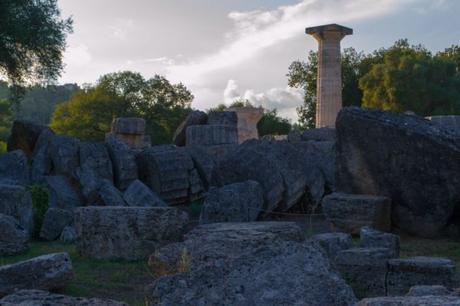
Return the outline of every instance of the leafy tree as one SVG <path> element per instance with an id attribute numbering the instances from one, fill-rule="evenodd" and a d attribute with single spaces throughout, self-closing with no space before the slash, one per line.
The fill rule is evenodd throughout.
<path id="1" fill-rule="evenodd" d="M 35 83 L 39 81 L 55 80 L 59 76 L 63 66 L 62 57 L 66 44 L 66 35 L 72 31 L 72 19 L 61 19 L 59 10 L 57 6 L 57 0 L 1 0 L 0 5 L 0 74 L 7 78 L 15 85 L 23 85 L 27 83 Z"/>
<path id="2" fill-rule="evenodd" d="M 38 124 L 48 125 L 52 114 L 56 105 L 70 99 L 73 94 L 80 89 L 78 85 L 74 84 L 66 84 L 64 85 L 48 85 L 46 86 L 36 85 L 25 88 L 24 94 L 20 99 L 18 104 L 14 104 L 14 115 L 16 119 L 28 120 Z M 8 99 L 11 95 L 10 88 L 6 82 L 0 82 L 0 99 L 3 98 Z"/>
<path id="3" fill-rule="evenodd" d="M 317 82 L 318 52 L 310 51 L 307 62 L 295 61 L 289 66 L 288 79 L 288 85 L 292 87 L 303 89 L 304 93 L 304 100 L 303 105 L 297 107 L 297 111 L 299 119 L 299 126 L 302 128 L 315 128 Z M 342 54 L 342 77 L 343 87 L 342 91 L 343 101 L 343 105 L 347 106 L 354 105 L 360 105 L 362 93 L 358 86 L 360 77 L 367 71 L 371 60 L 366 58 L 362 52 L 358 52 L 352 48 L 346 48 Z"/>
<path id="4" fill-rule="evenodd" d="M 361 78 L 359 85 L 363 93 L 363 106 L 391 111 L 401 112 L 410 110 L 421 116 L 452 114 L 460 114 L 460 75 L 455 57 L 459 51 L 454 47 L 434 56 L 422 46 L 410 46 L 407 40 L 399 40 L 391 47 L 383 52 L 383 62 L 372 66 L 371 70 Z"/>
<path id="5" fill-rule="evenodd" d="M 181 123 L 191 110 L 191 103 L 193 96 L 183 84 L 172 84 L 164 77 L 157 75 L 150 79 L 145 79 L 138 73 L 126 71 L 102 76 L 94 86 L 90 86 L 78 92 L 67 102 L 59 105 L 52 116 L 51 126 L 57 133 L 72 135 L 83 139 L 100 140 L 104 138 L 105 133 L 109 131 L 112 120 L 116 117 L 140 117 L 145 119 L 147 123 L 147 134 L 151 135 L 153 142 L 157 144 L 170 142 L 177 126 Z"/>
<path id="6" fill-rule="evenodd" d="M 9 136 L 12 123 L 13 119 L 13 113 L 11 107 L 11 105 L 9 101 L 5 99 L 0 99 L 0 154 L 6 152 L 6 150 L 7 144 L 6 146 L 8 136 Z"/>
<path id="7" fill-rule="evenodd" d="M 287 135 L 291 130 L 291 125 L 288 119 L 282 118 L 278 116 L 276 109 L 268 111 L 266 110 L 263 116 L 257 125 L 258 132 L 260 137 L 267 135 Z"/>

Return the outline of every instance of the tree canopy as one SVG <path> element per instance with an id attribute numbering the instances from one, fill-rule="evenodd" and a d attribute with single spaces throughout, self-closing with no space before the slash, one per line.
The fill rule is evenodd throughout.
<path id="1" fill-rule="evenodd" d="M 460 78 L 459 63 L 460 53 L 458 47 L 453 47 L 434 55 L 422 46 L 410 46 L 407 40 L 400 40 L 393 46 L 385 51 L 383 55 L 383 62 L 372 66 L 369 72 L 360 79 L 359 86 L 363 93 L 362 105 L 366 107 L 379 108 L 384 110 L 401 112 L 409 110 L 421 116 L 455 114 L 460 114 Z"/>
<path id="2" fill-rule="evenodd" d="M 66 35 L 72 31 L 72 19 L 62 19 L 57 4 L 57 0 L 1 0 L 0 5 L 0 75 L 6 77 L 13 85 L 21 85 L 57 79 L 63 67 L 62 58 L 66 43 Z"/>
<path id="3" fill-rule="evenodd" d="M 156 75 L 152 78 L 146 80 L 138 73 L 125 71 L 102 76 L 94 86 L 89 86 L 76 93 L 70 100 L 57 106 L 53 114 L 50 126 L 58 133 L 70 135 L 88 140 L 102 140 L 110 128 L 113 117 L 141 117 L 147 121 L 146 133 L 150 135 L 154 144 L 169 143 L 176 128 L 191 110 L 192 94 L 183 84 L 172 84 L 162 76 Z"/>
<path id="4" fill-rule="evenodd" d="M 453 46 L 434 55 L 422 46 L 411 46 L 407 40 L 398 40 L 394 45 L 387 49 L 382 48 L 370 54 L 359 52 L 352 48 L 344 49 L 342 53 L 342 97 L 344 106 L 354 105 L 402 112 L 410 110 L 421 116 L 437 115 L 460 114 L 460 46 Z M 300 128 L 313 128 L 315 124 L 317 76 L 317 67 L 318 61 L 316 52 L 310 52 L 307 62 L 295 61 L 289 66 L 288 79 L 289 86 L 304 89 L 304 103 L 297 108 Z"/>

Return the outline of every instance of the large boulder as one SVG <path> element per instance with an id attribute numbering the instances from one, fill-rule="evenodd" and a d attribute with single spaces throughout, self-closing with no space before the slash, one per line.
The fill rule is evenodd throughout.
<path id="1" fill-rule="evenodd" d="M 186 147 L 186 151 L 191 157 L 194 163 L 194 165 L 197 170 L 202 182 L 205 189 L 208 190 L 211 182 L 211 178 L 213 169 L 216 164 L 217 160 L 214 154 L 208 152 L 208 148 L 200 146 L 196 146 L 194 147 Z"/>
<path id="2" fill-rule="evenodd" d="M 147 289 L 147 299 L 157 305 L 298 305 L 354 305 L 355 299 L 352 291 L 339 276 L 330 270 L 329 262 L 313 243 L 303 242 L 304 237 L 300 229 L 295 224 L 279 222 L 260 222 L 256 223 L 218 223 L 201 226 L 188 235 L 185 244 L 190 246 L 188 272 L 162 277 Z"/>
<path id="3" fill-rule="evenodd" d="M 52 170 L 52 162 L 51 157 L 49 153 L 49 145 L 51 141 L 55 136 L 54 132 L 49 129 L 44 129 L 39 136 L 36 142 L 33 153 L 32 157 L 31 168 L 31 180 L 34 182 L 43 182 L 45 176 L 50 175 Z"/>
<path id="4" fill-rule="evenodd" d="M 82 187 L 82 193 L 90 204 L 95 201 L 97 197 L 97 193 L 99 189 L 105 181 L 113 182 L 113 176 L 112 163 L 106 147 L 104 143 L 92 143 L 89 142 L 80 144 L 80 149 L 79 154 L 81 163 L 78 173 L 79 182 Z"/>
<path id="5" fill-rule="evenodd" d="M 391 200 L 385 197 L 366 195 L 358 195 L 339 193 L 333 193 L 323 198 L 322 204 L 323 211 L 328 221 L 337 228 L 342 231 L 354 234 L 359 234 L 361 227 L 368 226 L 383 231 L 389 231 L 391 228 Z"/>
<path id="6" fill-rule="evenodd" d="M 300 137 L 302 141 L 324 141 L 335 142 L 336 140 L 336 131 L 334 128 L 324 127 L 322 128 L 318 128 L 308 129 L 303 132 Z"/>
<path id="7" fill-rule="evenodd" d="M 11 216 L 17 219 L 21 227 L 28 231 L 30 235 L 33 231 L 33 207 L 32 198 L 30 193 L 25 187 L 13 185 L 0 184 L 0 213 Z"/>
<path id="8" fill-rule="evenodd" d="M 441 285 L 451 289 L 457 288 L 459 284 L 459 280 L 456 268 L 456 264 L 452 261 L 446 258 L 428 257 L 411 257 L 413 258 L 395 259 L 390 260 L 388 264 L 387 285 L 387 291 L 388 295 L 401 295 L 407 293 L 411 287 L 421 285 Z"/>
<path id="9" fill-rule="evenodd" d="M 117 188 L 121 190 L 125 190 L 132 182 L 138 178 L 138 171 L 135 154 L 126 143 L 112 136 L 106 138 L 106 143 L 111 159 L 113 165 L 114 183 Z"/>
<path id="10" fill-rule="evenodd" d="M 47 241 L 52 241 L 57 239 L 61 234 L 63 230 L 66 226 L 70 226 L 73 222 L 74 215 L 72 211 L 55 208 L 49 208 L 45 214 L 44 217 L 40 234 L 40 238 Z"/>
<path id="11" fill-rule="evenodd" d="M 256 221 L 263 208 L 264 201 L 263 196 L 263 191 L 259 183 L 252 181 L 248 181 L 240 183 L 236 183 L 224 186 L 220 188 L 211 188 L 207 194 L 203 205 L 200 217 L 200 223 L 229 222 L 245 222 Z"/>
<path id="12" fill-rule="evenodd" d="M 78 190 L 70 179 L 64 176 L 46 176 L 45 180 L 49 193 L 49 208 L 58 208 L 70 210 L 83 205 L 84 203 L 83 199 Z"/>
<path id="13" fill-rule="evenodd" d="M 195 110 L 197 111 L 192 111 L 186 118 L 179 126 L 176 130 L 174 135 L 173 137 L 173 141 L 176 146 L 185 146 L 186 142 L 186 131 L 189 126 L 196 125 L 203 125 L 207 123 L 207 121 L 208 117 L 206 113 L 201 111 Z"/>
<path id="14" fill-rule="evenodd" d="M 79 151 L 80 141 L 75 138 L 67 136 L 56 136 L 51 139 L 49 146 L 49 152 L 53 167 L 53 175 L 63 175 L 76 178 L 76 171 L 79 165 L 80 160 L 79 155 Z"/>
<path id="15" fill-rule="evenodd" d="M 40 290 L 20 290 L 18 291 L 6 296 L 0 300 L 0 305 L 5 306 L 15 306 L 19 305 L 24 306 L 95 306 L 129 306 L 125 303 L 107 299 L 74 297 L 62 295 Z"/>
<path id="16" fill-rule="evenodd" d="M 0 256 L 6 256 L 15 255 L 27 251 L 28 247 L 27 243 L 29 239 L 29 234 L 19 223 L 15 218 L 4 214 L 0 214 Z"/>
<path id="17" fill-rule="evenodd" d="M 0 267 L 0 297 L 10 294 L 20 289 L 33 289 L 52 290 L 64 288 L 74 277 L 71 259 L 67 253 L 54 253 L 32 258 L 32 259 Z"/>
<path id="18" fill-rule="evenodd" d="M 340 272 L 342 276 L 352 288 L 357 297 L 361 298 L 375 296 L 381 296 L 386 294 L 386 279 L 388 270 L 387 266 L 389 260 L 394 257 L 390 250 L 386 248 L 353 248 L 338 252 L 335 262 L 337 268 Z"/>
<path id="19" fill-rule="evenodd" d="M 442 116 L 432 116 L 427 118 L 440 127 L 440 128 L 447 129 L 459 135 L 460 135 L 460 116 L 458 115 L 446 115 Z"/>
<path id="20" fill-rule="evenodd" d="M 178 148 L 174 146 L 165 145 L 163 146 L 155 146 L 145 150 L 137 155 L 137 159 L 140 179 L 162 199 L 171 205 L 185 203 L 200 196 L 203 190 L 203 187 L 198 172 L 195 167 L 192 158 L 184 148 Z"/>
<path id="21" fill-rule="evenodd" d="M 49 130 L 49 128 L 45 126 L 39 125 L 31 122 L 20 120 L 15 120 L 12 127 L 11 134 L 8 140 L 8 146 L 7 144 L 8 151 L 12 151 L 20 149 L 25 153 L 27 157 L 31 157 L 37 140 L 40 134 L 45 130 Z"/>
<path id="22" fill-rule="evenodd" d="M 27 185 L 29 182 L 29 166 L 27 157 L 22 150 L 15 150 L 2 155 L 0 155 L 0 182 L 5 184 L 20 185 Z"/>
<path id="23" fill-rule="evenodd" d="M 455 208 L 460 202 L 460 137 L 447 130 L 441 129 L 435 124 L 427 120 L 415 116 L 363 109 L 353 107 L 344 109 L 339 113 L 336 124 L 337 134 L 337 178 L 338 190 L 349 193 L 383 195 L 392 198 L 392 218 L 394 225 L 415 235 L 432 236 L 439 234 L 452 217 Z"/>
<path id="24" fill-rule="evenodd" d="M 293 206 L 309 191 L 313 202 L 318 203 L 321 199 L 324 193 L 325 180 L 317 164 L 309 162 L 302 150 L 297 148 L 294 144 L 284 141 L 248 140 L 231 153 L 224 158 L 214 167 L 212 177 L 212 184 L 215 186 L 221 186 L 233 183 L 251 180 L 257 181 L 263 188 L 267 211 L 280 210 L 284 211 L 289 209 Z"/>
<path id="25" fill-rule="evenodd" d="M 180 241 L 184 233 L 188 217 L 186 213 L 174 208 L 160 207 L 84 207 L 76 210 L 75 215 L 75 226 L 77 234 L 77 248 L 82 255 L 92 258 L 101 259 L 119 259 L 134 260 L 146 258 L 157 248 L 169 243 Z"/>
<path id="26" fill-rule="evenodd" d="M 159 198 L 154 192 L 139 180 L 134 180 L 130 185 L 126 191 L 124 192 L 123 197 L 127 205 L 127 206 L 140 207 L 165 207 L 168 205 L 164 201 Z"/>

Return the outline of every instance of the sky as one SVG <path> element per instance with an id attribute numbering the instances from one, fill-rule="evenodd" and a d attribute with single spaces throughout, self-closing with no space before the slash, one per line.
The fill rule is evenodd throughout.
<path id="1" fill-rule="evenodd" d="M 293 121 L 297 119 L 295 108 L 302 104 L 302 90 L 287 87 L 287 74 L 290 63 L 296 60 L 306 60 L 309 50 L 317 50 L 317 43 L 312 37 L 305 34 L 305 28 L 330 23 L 337 23 L 354 29 L 354 35 L 343 38 L 342 47 L 353 47 L 359 51 L 370 52 L 377 49 L 390 46 L 399 38 L 407 38 L 412 44 L 421 44 L 435 52 L 455 44 L 460 45 L 460 0 L 129 0 L 57 0 L 63 16 L 74 18 L 74 32 L 68 36 L 67 47 L 64 57 L 65 69 L 58 83 L 95 83 L 100 76 L 108 73 L 127 70 L 140 72 L 146 79 L 160 73 L 175 83 L 182 82 L 195 96 L 192 107 L 203 110 L 208 109 L 220 103 L 228 104 L 237 99 L 248 99 L 252 104 L 270 109 L 277 108 L 279 114 Z"/>

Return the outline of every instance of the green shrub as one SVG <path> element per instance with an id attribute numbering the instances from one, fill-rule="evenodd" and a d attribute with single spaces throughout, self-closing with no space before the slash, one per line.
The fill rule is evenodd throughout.
<path id="1" fill-rule="evenodd" d="M 33 205 L 34 232 L 33 236 L 38 239 L 44 216 L 48 208 L 48 191 L 47 187 L 39 184 L 35 184 L 28 187 L 32 197 Z"/>
<path id="2" fill-rule="evenodd" d="M 3 141 L 0 141 L 0 155 L 6 153 L 7 151 L 7 143 Z"/>

